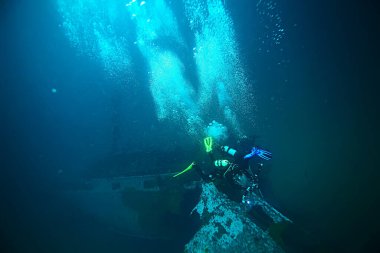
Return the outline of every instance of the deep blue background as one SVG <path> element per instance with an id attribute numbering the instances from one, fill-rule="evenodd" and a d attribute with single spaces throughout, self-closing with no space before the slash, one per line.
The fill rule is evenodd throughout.
<path id="1" fill-rule="evenodd" d="M 328 248 L 335 252 L 374 251 L 379 223 L 377 202 L 380 198 L 378 145 L 379 111 L 378 99 L 379 69 L 379 28 L 375 1 L 281 1 L 277 2 L 282 13 L 286 36 L 280 47 L 273 47 L 269 53 L 258 52 L 257 35 L 266 32 L 257 22 L 255 7 L 250 1 L 241 1 L 237 4 L 227 3 L 235 25 L 241 55 L 250 79 L 254 81 L 254 91 L 257 101 L 257 123 L 255 127 L 259 140 L 273 151 L 275 157 L 264 175 L 264 193 L 273 204 L 283 210 L 305 230 L 308 236 L 293 239 L 309 250 L 317 251 Z M 0 249 L 5 252 L 82 252 L 90 250 L 124 252 L 132 243 L 103 232 L 98 225 L 62 202 L 55 193 L 57 176 L 76 178 L 82 169 L 99 157 L 113 151 L 114 145 L 129 146 L 143 150 L 159 127 L 154 117 L 154 111 L 149 93 L 143 89 L 118 88 L 112 79 L 105 77 L 101 66 L 87 57 L 78 55 L 64 36 L 54 4 L 48 1 L 2 1 L 0 11 L 0 120 L 1 154 L 0 203 Z M 115 118 L 134 135 L 122 132 L 119 144 L 112 142 L 112 128 Z M 115 108 L 121 108 L 121 115 L 115 116 Z M 52 93 L 51 88 L 56 88 L 58 93 Z M 136 108 L 142 113 L 135 115 Z"/>

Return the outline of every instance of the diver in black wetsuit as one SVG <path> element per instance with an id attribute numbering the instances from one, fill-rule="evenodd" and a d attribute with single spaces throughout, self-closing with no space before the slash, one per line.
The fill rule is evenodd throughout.
<path id="1" fill-rule="evenodd" d="M 204 181 L 209 182 L 213 182 L 220 190 L 228 195 L 232 199 L 236 201 L 245 201 L 246 197 L 252 192 L 255 192 L 261 196 L 258 180 L 259 176 L 258 175 L 262 168 L 263 164 L 259 163 L 254 166 L 250 165 L 249 161 L 253 156 L 257 156 L 265 160 L 271 159 L 272 155 L 270 152 L 254 147 L 252 148 L 251 153 L 243 156 L 240 152 L 228 146 L 222 146 L 216 151 L 212 149 L 212 139 L 205 138 L 206 152 L 207 150 L 212 164 L 208 166 L 203 163 L 202 166 L 199 164 L 194 164 L 194 166 Z M 206 148 L 209 143 L 210 149 Z"/>

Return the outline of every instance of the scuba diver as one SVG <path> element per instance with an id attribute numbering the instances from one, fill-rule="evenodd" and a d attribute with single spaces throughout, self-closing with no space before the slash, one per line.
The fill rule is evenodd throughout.
<path id="1" fill-rule="evenodd" d="M 250 207 L 254 204 L 251 197 L 253 194 L 262 197 L 259 185 L 259 174 L 263 166 L 262 162 L 254 163 L 250 162 L 250 160 L 256 157 L 266 160 L 270 160 L 272 156 L 271 152 L 255 147 L 251 149 L 250 153 L 244 155 L 231 147 L 223 145 L 218 148 L 214 149 L 213 138 L 208 136 L 204 140 L 204 145 L 209 158 L 209 162 L 203 161 L 197 163 L 193 162 L 184 170 L 172 176 L 176 177 L 194 168 L 205 182 L 213 182 L 218 189 L 228 195 L 233 200 L 240 202 L 240 201 L 248 207 Z"/>

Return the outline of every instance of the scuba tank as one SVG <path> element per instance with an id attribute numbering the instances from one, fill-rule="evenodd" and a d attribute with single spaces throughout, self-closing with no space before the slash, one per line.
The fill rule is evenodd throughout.
<path id="1" fill-rule="evenodd" d="M 221 148 L 223 149 L 221 150 L 227 153 L 232 156 L 236 156 L 235 155 L 237 152 L 238 151 L 228 146 L 222 146 Z"/>

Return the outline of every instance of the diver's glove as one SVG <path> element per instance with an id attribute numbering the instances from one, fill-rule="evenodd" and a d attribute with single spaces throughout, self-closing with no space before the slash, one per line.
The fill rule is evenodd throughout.
<path id="1" fill-rule="evenodd" d="M 268 151 L 264 150 L 254 147 L 253 147 L 250 153 L 244 156 L 244 159 L 249 159 L 256 155 L 265 160 L 270 160 L 272 157 L 272 153 Z"/>

